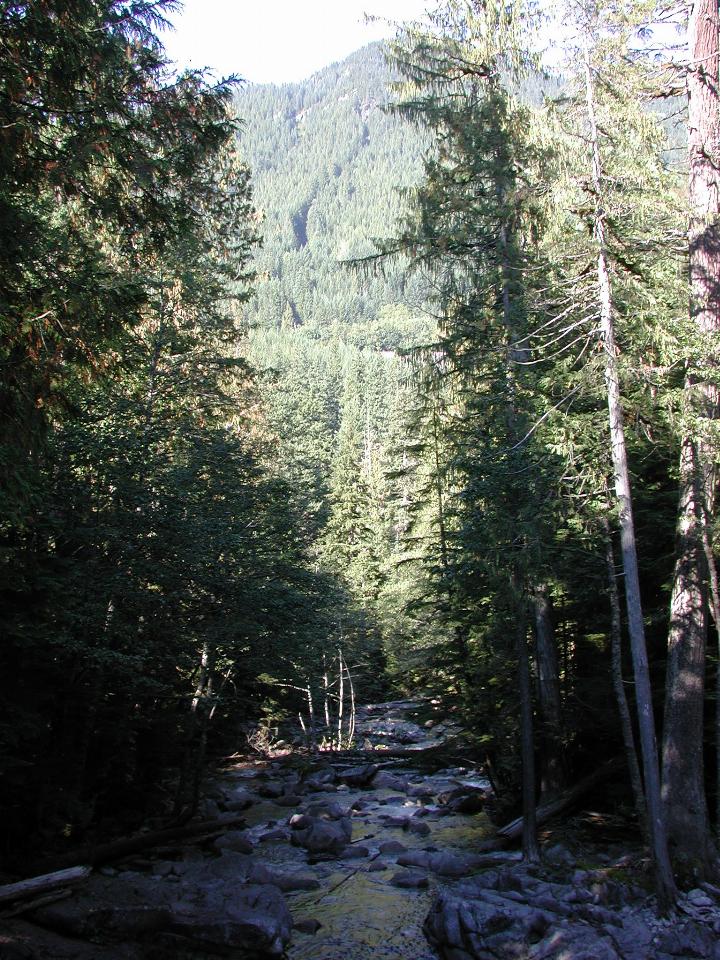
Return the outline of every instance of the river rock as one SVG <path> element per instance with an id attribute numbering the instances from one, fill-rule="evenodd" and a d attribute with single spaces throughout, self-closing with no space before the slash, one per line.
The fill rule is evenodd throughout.
<path id="1" fill-rule="evenodd" d="M 236 885 L 231 901 L 224 899 L 220 902 L 214 890 L 202 898 L 195 897 L 194 902 L 182 902 L 175 907 L 171 930 L 191 941 L 200 944 L 209 944 L 215 947 L 241 948 L 258 957 L 281 957 L 291 937 L 292 919 L 282 894 L 274 885 Z"/>
<path id="2" fill-rule="evenodd" d="M 339 854 L 350 842 L 352 835 L 352 823 L 350 818 L 339 804 L 329 803 L 325 804 L 311 804 L 303 815 L 293 816 L 290 820 L 292 845 L 304 847 L 310 854 Z"/>
<path id="3" fill-rule="evenodd" d="M 408 783 L 406 779 L 384 770 L 379 770 L 373 778 L 372 783 L 373 788 L 380 789 L 388 789 L 403 792 L 407 790 Z"/>
<path id="4" fill-rule="evenodd" d="M 314 772 L 305 780 L 305 784 L 308 790 L 315 792 L 327 790 L 330 787 L 334 787 L 336 779 L 336 774 L 333 768 L 328 767 Z"/>
<path id="5" fill-rule="evenodd" d="M 339 859 L 347 860 L 360 859 L 366 858 L 370 855 L 370 851 L 368 847 L 360 844 L 354 844 L 352 845 L 348 845 L 339 855 Z"/>
<path id="6" fill-rule="evenodd" d="M 280 841 L 289 839 L 290 835 L 286 829 L 277 827 L 270 829 L 259 836 L 259 842 L 265 842 Z"/>
<path id="7" fill-rule="evenodd" d="M 484 808 L 487 797 L 485 790 L 467 787 L 459 787 L 443 793 L 438 796 L 438 802 L 453 813 L 474 814 L 480 812 Z"/>
<path id="8" fill-rule="evenodd" d="M 656 937 L 655 944 L 658 956 L 667 956 L 675 958 L 702 958 L 702 960 L 720 960 L 720 941 L 711 929 L 701 924 L 690 921 L 676 923 Z"/>
<path id="9" fill-rule="evenodd" d="M 368 787 L 378 771 L 378 766 L 372 763 L 365 764 L 339 770 L 337 774 L 338 778 L 349 787 L 358 788 Z"/>
<path id="10" fill-rule="evenodd" d="M 302 802 L 302 798 L 299 794 L 293 793 L 289 793 L 277 798 L 275 802 L 279 807 L 297 807 Z"/>
<path id="11" fill-rule="evenodd" d="M 501 906 L 494 902 L 483 899 L 471 901 L 458 898 L 448 893 L 440 893 L 434 901 L 424 925 L 424 930 L 429 940 L 440 952 L 442 956 L 451 957 L 455 960 L 507 960 L 528 956 L 531 940 L 535 941 L 542 937 L 550 925 L 551 917 L 542 911 L 508 901 Z"/>
<path id="12" fill-rule="evenodd" d="M 423 874 L 416 871 L 408 870 L 404 870 L 397 873 L 390 879 L 390 883 L 394 886 L 407 889 L 422 889 L 429 887 L 429 880 L 426 874 Z"/>
<path id="13" fill-rule="evenodd" d="M 249 808 L 255 803 L 255 798 L 251 792 L 243 787 L 235 788 L 231 793 L 225 795 L 222 806 L 228 811 L 235 812 L 242 811 Z"/>
<path id="14" fill-rule="evenodd" d="M 244 854 L 251 854 L 254 848 L 253 843 L 249 840 L 244 831 L 229 831 L 216 839 L 212 844 L 216 849 L 220 850 L 224 849 Z"/>
<path id="15" fill-rule="evenodd" d="M 384 740 L 404 745 L 423 742 L 427 737 L 427 733 L 416 723 L 410 721 L 387 718 L 383 720 L 373 721 L 369 731 L 370 735 L 374 738 L 380 738 Z"/>
<path id="16" fill-rule="evenodd" d="M 397 861 L 398 865 L 419 867 L 430 871 L 440 876 L 451 878 L 465 877 L 473 873 L 476 868 L 474 860 L 471 856 L 462 856 L 449 852 L 430 852 L 419 850 L 412 850 L 400 855 Z"/>
<path id="17" fill-rule="evenodd" d="M 435 793 L 434 788 L 426 784 L 408 785 L 407 791 L 407 795 L 412 798 L 428 799 L 434 796 Z"/>
<path id="18" fill-rule="evenodd" d="M 275 886 L 283 892 L 291 892 L 303 890 L 312 890 L 319 889 L 320 885 L 318 878 L 311 874 L 297 872 L 293 873 L 285 872 L 258 863 L 253 865 L 248 874 L 248 882 L 256 884 L 270 884 Z"/>
<path id="19" fill-rule="evenodd" d="M 273 782 L 268 782 L 258 787 L 258 794 L 262 797 L 268 799 L 276 799 L 282 797 L 285 792 L 285 786 L 279 783 Z"/>
<path id="20" fill-rule="evenodd" d="M 424 837 L 430 835 L 431 829 L 429 825 L 422 820 L 419 820 L 415 818 L 408 818 L 402 828 L 409 832 Z"/>
<path id="21" fill-rule="evenodd" d="M 32 914 L 33 920 L 47 927 L 75 937 L 93 937 L 101 934 L 111 939 L 134 939 L 169 927 L 173 918 L 172 913 L 168 907 L 160 905 L 146 905 L 122 904 L 115 906 L 92 906 L 86 901 L 72 899 L 41 908 Z"/>
<path id="22" fill-rule="evenodd" d="M 380 853 L 387 854 L 401 854 L 407 852 L 407 847 L 399 841 L 393 840 L 381 842 L 379 846 Z"/>

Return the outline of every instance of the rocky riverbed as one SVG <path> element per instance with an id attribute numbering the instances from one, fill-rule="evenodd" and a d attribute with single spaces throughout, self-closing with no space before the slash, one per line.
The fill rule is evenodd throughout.
<path id="1" fill-rule="evenodd" d="M 636 857 L 619 846 L 590 852 L 555 842 L 546 844 L 542 868 L 522 865 L 516 852 L 477 853 L 494 829 L 483 809 L 491 795 L 490 785 L 472 766 L 452 766 L 429 773 L 411 758 L 392 759 L 388 753 L 437 745 L 458 733 L 452 723 L 416 723 L 417 703 L 405 701 L 365 708 L 359 718 L 359 735 L 368 752 L 352 759 L 326 755 L 313 759 L 290 756 L 268 761 L 242 761 L 225 768 L 210 782 L 203 816 L 245 818 L 208 841 L 170 847 L 98 870 L 70 896 L 5 922 L 0 936 L 0 958 L 136 960 L 140 958 L 271 957 L 362 960 L 397 958 L 405 960 L 639 960 L 696 957 L 720 960 L 720 891 L 706 884 L 683 896 L 677 917 L 659 920 Z"/>

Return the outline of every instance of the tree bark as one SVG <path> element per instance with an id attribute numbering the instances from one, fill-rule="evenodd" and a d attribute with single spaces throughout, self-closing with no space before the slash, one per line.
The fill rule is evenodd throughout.
<path id="1" fill-rule="evenodd" d="M 564 788 L 566 780 L 562 728 L 562 711 L 557 650 L 551 614 L 551 603 L 546 583 L 535 587 L 533 599 L 535 626 L 537 673 L 538 703 L 541 722 L 542 748 L 541 754 L 540 789 L 541 802 L 551 799 Z"/>
<path id="2" fill-rule="evenodd" d="M 603 525 L 605 536 L 608 585 L 611 615 L 611 661 L 613 686 L 617 703 L 626 761 L 639 826 L 646 841 L 651 842 L 647 823 L 646 804 L 632 724 L 631 713 L 625 689 L 622 668 L 622 642 L 620 599 L 616 580 L 615 559 L 609 522 L 603 517 Z"/>
<path id="3" fill-rule="evenodd" d="M 704 683 L 707 624 L 707 585 L 702 540 L 705 504 L 711 513 L 714 507 L 714 446 L 707 437 L 706 422 L 718 416 L 718 392 L 701 369 L 716 366 L 716 356 L 697 356 L 689 367 L 684 389 L 689 421 L 681 445 L 676 559 L 670 612 L 663 753 L 663 796 L 664 810 L 674 856 L 693 873 L 712 874 L 717 855 L 711 840 L 704 783 L 703 748 Z M 697 0 L 689 4 L 688 42 L 689 62 L 687 75 L 689 167 L 689 264 L 691 328 L 701 340 L 720 332 L 720 180 L 719 21 L 717 0 Z"/>
<path id="4" fill-rule="evenodd" d="M 0 886 L 0 904 L 22 900 L 79 883 L 87 879 L 91 872 L 91 866 L 76 866 L 14 883 Z"/>
<path id="5" fill-rule="evenodd" d="M 537 836 L 535 767 L 532 707 L 532 692 L 529 667 L 529 657 L 527 643 L 527 616 L 523 597 L 517 604 L 516 638 L 517 652 L 518 680 L 520 695 L 521 719 L 522 795 L 522 841 L 523 859 L 536 864 L 541 859 Z"/>

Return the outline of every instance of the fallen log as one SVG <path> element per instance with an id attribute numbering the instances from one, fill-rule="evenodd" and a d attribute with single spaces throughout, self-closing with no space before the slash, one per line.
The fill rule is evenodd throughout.
<path id="1" fill-rule="evenodd" d="M 143 833 L 96 845 L 86 845 L 49 861 L 45 865 L 58 869 L 81 862 L 94 867 L 147 850 L 181 840 L 198 840 L 219 835 L 232 828 L 246 826 L 246 820 L 242 817 L 233 816 L 228 818 L 207 820 Z"/>
<path id="2" fill-rule="evenodd" d="M 598 785 L 612 778 L 624 767 L 624 759 L 616 758 L 607 763 L 551 801 L 536 808 L 536 816 L 538 825 L 543 823 L 572 806 L 580 799 Z M 514 840 L 520 838 L 522 834 L 523 818 L 520 816 L 496 831 L 496 836 L 506 841 Z"/>
<path id="3" fill-rule="evenodd" d="M 70 888 L 66 888 L 45 894 L 45 895 L 15 904 L 6 910 L 0 911 L 0 920 L 7 920 L 21 915 L 70 897 L 74 891 Z"/>
<path id="4" fill-rule="evenodd" d="M 0 904 L 36 897 L 49 892 L 79 883 L 86 879 L 91 873 L 91 866 L 73 866 L 72 868 L 56 871 L 13 883 L 0 886 Z"/>

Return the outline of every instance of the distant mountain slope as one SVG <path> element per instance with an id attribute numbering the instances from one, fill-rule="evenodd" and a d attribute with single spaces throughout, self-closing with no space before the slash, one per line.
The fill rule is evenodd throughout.
<path id="1" fill-rule="evenodd" d="M 391 266 L 385 278 L 362 281 L 340 262 L 373 252 L 372 238 L 390 237 L 403 209 L 402 189 L 416 184 L 422 173 L 421 159 L 426 142 L 420 130 L 381 109 L 389 101 L 391 75 L 380 44 L 374 44 L 328 67 L 301 84 L 249 86 L 238 95 L 238 110 L 244 124 L 240 147 L 252 170 L 256 206 L 263 216 L 264 247 L 257 256 L 257 295 L 247 310 L 248 321 L 263 327 L 297 326 L 326 327 L 376 319 L 384 305 L 421 299 L 419 293 L 410 287 L 401 266 Z"/>

